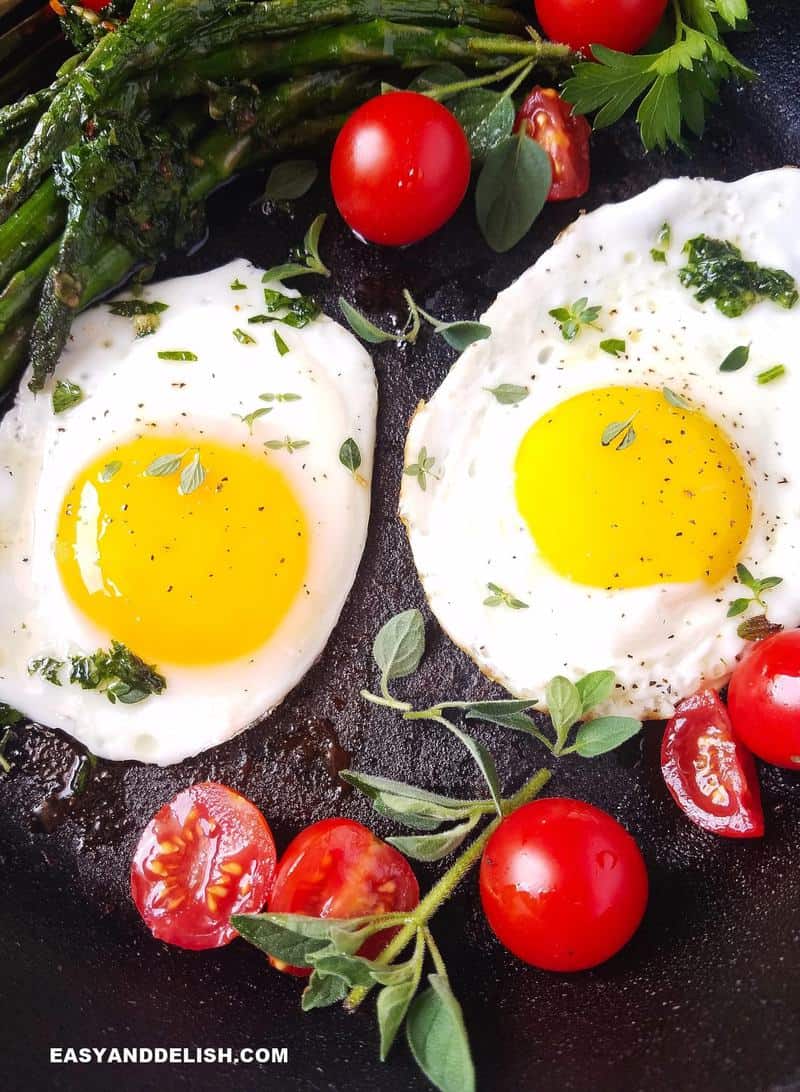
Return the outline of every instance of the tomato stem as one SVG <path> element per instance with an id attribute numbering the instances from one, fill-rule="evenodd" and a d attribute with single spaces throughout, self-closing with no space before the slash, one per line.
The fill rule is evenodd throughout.
<path id="1" fill-rule="evenodd" d="M 503 802 L 503 817 L 496 817 L 455 861 L 430 890 L 410 916 L 409 920 L 376 958 L 375 963 L 385 966 L 391 964 L 416 937 L 418 929 L 423 928 L 441 906 L 452 894 L 460 882 L 481 857 L 485 845 L 504 817 L 531 800 L 544 788 L 551 776 L 551 771 L 541 768 L 518 792 Z M 371 986 L 355 986 L 349 993 L 344 1003 L 348 1011 L 353 1011 L 364 1001 L 370 990 Z"/>

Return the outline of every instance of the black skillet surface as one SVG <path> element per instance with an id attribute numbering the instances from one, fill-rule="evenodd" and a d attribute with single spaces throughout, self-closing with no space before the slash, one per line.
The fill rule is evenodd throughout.
<path id="1" fill-rule="evenodd" d="M 0 783 L 0 1087 L 19 1092 L 43 1089 L 138 1090 L 286 1089 L 292 1092 L 396 1092 L 427 1087 L 401 1043 L 385 1066 L 377 1060 L 375 1020 L 369 1006 L 353 1017 L 337 1009 L 301 1016 L 297 981 L 268 971 L 260 954 L 243 943 L 203 955 L 179 951 L 151 940 L 128 899 L 127 869 L 136 836 L 155 810 L 181 787 L 206 777 L 229 783 L 255 801 L 268 816 L 281 848 L 302 825 L 325 816 L 349 814 L 388 834 L 390 828 L 334 779 L 342 763 L 460 794 L 479 787 L 473 766 L 456 742 L 429 727 L 412 728 L 361 702 L 357 690 L 372 678 L 370 644 L 379 623 L 401 608 L 424 605 L 407 544 L 395 514 L 405 425 L 418 399 L 432 395 L 455 355 L 439 340 L 424 341 L 415 349 L 377 348 L 381 409 L 371 533 L 361 570 L 341 620 L 321 660 L 272 718 L 235 741 L 170 769 L 101 763 L 87 794 L 59 802 L 77 753 L 67 741 L 44 729 L 30 727 L 19 736 L 14 774 Z M 665 792 L 658 769 L 659 729 L 655 726 L 619 753 L 591 762 L 563 759 L 550 790 L 591 800 L 618 816 L 637 838 L 648 861 L 652 891 L 645 923 L 629 947 L 599 970 L 574 976 L 547 975 L 518 963 L 494 942 L 478 908 L 473 877 L 433 922 L 471 1033 L 481 1089 L 552 1092 L 714 1092 L 800 1089 L 800 933 L 797 878 L 800 867 L 800 779 L 774 770 L 762 770 L 768 830 L 763 842 L 738 844 L 707 836 L 684 821 Z M 730 179 L 800 159 L 794 0 L 753 4 L 759 33 L 739 39 L 737 47 L 764 75 L 758 86 L 731 95 L 694 158 L 643 156 L 631 127 L 595 139 L 593 186 L 582 208 L 626 198 L 667 175 L 694 174 Z M 377 316 L 398 306 L 401 286 L 410 285 L 427 310 L 449 317 L 472 317 L 538 256 L 579 209 L 577 203 L 548 208 L 529 238 L 507 256 L 493 256 L 480 240 L 468 205 L 438 236 L 405 252 L 384 252 L 357 244 L 333 213 L 322 243 L 335 277 L 322 289 L 327 312 L 334 314 L 340 291 Z M 196 255 L 164 264 L 163 275 L 199 272 L 240 255 L 264 266 L 281 260 L 328 198 L 322 181 L 290 214 L 247 209 L 261 182 L 253 177 L 231 186 L 210 203 L 211 241 Z M 57 1066 L 48 1063 L 50 1046 L 287 1046 L 286 1065 Z M 495 690 L 428 619 L 428 656 L 407 691 L 412 700 L 493 695 Z M 546 757 L 509 732 L 481 730 L 508 788 Z"/>

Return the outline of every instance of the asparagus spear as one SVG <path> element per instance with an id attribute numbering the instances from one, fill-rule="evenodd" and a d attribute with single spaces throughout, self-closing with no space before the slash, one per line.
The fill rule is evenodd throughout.
<path id="1" fill-rule="evenodd" d="M 235 150 L 236 169 L 247 166 L 256 166 L 273 158 L 313 150 L 330 143 L 346 120 L 348 114 L 335 114 L 296 122 L 275 134 L 267 145 L 250 138 L 242 145 L 238 144 Z M 99 297 L 111 291 L 125 280 L 137 265 L 137 258 L 122 245 L 107 237 L 98 245 L 92 260 L 92 268 L 82 296 L 79 309 L 83 310 Z M 35 306 L 19 307 L 17 317 L 8 322 L 5 332 L 0 332 L 0 395 L 13 383 L 27 361 L 30 347 L 30 336 L 36 316 Z M 208 182 L 214 188 L 212 178 L 225 178 L 224 169 L 206 164 L 204 168 L 209 169 Z M 375 87 L 364 87 L 364 98 L 369 97 L 379 89 Z M 224 150 L 218 147 L 217 151 L 225 158 Z M 211 152 L 206 145 L 206 156 Z"/>
<path id="2" fill-rule="evenodd" d="M 9 166 L 6 183 L 0 190 L 0 222 L 7 218 L 32 192 L 58 155 L 80 136 L 81 118 L 92 116 L 114 97 L 128 77 L 178 59 L 195 43 L 210 50 L 245 37 L 282 36 L 301 32 L 314 26 L 337 25 L 351 20 L 363 22 L 381 16 L 400 22 L 446 24 L 468 23 L 488 30 L 521 28 L 521 18 L 510 10 L 470 0 L 327 0 L 273 0 L 269 3 L 237 4 L 232 13 L 230 0 L 136 0 L 129 20 L 114 34 L 107 34 L 54 97 L 25 147 L 15 154 Z"/>
<path id="3" fill-rule="evenodd" d="M 572 57 L 569 47 L 561 44 L 509 35 L 479 33 L 469 27 L 439 28 L 394 23 L 382 18 L 367 22 L 310 30 L 289 40 L 276 39 L 234 44 L 212 53 L 195 52 L 167 72 L 157 72 L 147 83 L 143 94 L 157 98 L 176 94 L 187 95 L 206 89 L 206 82 L 233 78 L 259 80 L 269 77 L 281 77 L 306 65 L 313 68 L 356 63 L 400 64 L 404 68 L 421 67 L 441 60 L 490 69 L 504 68 L 517 58 L 528 57 L 533 61 L 557 68 Z"/>
<path id="4" fill-rule="evenodd" d="M 203 201 L 213 189 L 258 155 L 264 157 L 263 143 L 273 133 L 304 115 L 323 108 L 338 108 L 372 97 L 380 87 L 363 69 L 316 73 L 277 85 L 263 94 L 254 127 L 247 134 L 234 134 L 219 128 L 199 143 L 193 156 L 197 166 L 188 186 L 188 198 L 195 204 Z M 55 260 L 47 271 L 38 314 L 31 333 L 30 346 L 33 374 L 30 389 L 39 390 L 53 370 L 67 338 L 72 320 L 87 299 L 97 294 L 97 248 L 109 251 L 108 245 L 102 241 L 104 224 L 93 201 L 71 209 Z M 126 253 L 128 272 L 137 260 L 124 248 L 117 245 L 111 249 Z M 19 307 L 15 309 L 12 296 L 7 305 L 7 321 L 21 312 Z M 126 263 L 118 254 L 112 265 L 116 273 Z"/>
<path id="5" fill-rule="evenodd" d="M 208 79 L 219 79 L 227 72 L 242 79 L 281 75 L 293 70 L 371 61 L 411 68 L 444 60 L 481 67 L 503 68 L 519 55 L 555 64 L 570 56 L 565 46 L 502 35 L 478 36 L 468 28 L 422 28 L 376 20 L 370 23 L 312 30 L 291 41 L 272 41 L 253 43 L 218 52 L 198 61 L 196 70 L 178 68 L 140 83 L 136 101 L 143 104 L 154 96 L 177 98 L 208 89 Z M 50 179 L 0 227 L 0 286 L 58 234 L 65 222 L 66 209 Z M 129 102 L 125 110 L 134 111 Z"/>

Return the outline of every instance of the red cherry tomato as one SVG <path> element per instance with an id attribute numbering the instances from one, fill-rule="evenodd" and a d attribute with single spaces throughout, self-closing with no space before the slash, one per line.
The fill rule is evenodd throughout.
<path id="1" fill-rule="evenodd" d="M 80 6 L 96 12 L 99 12 L 108 6 L 109 0 L 81 0 Z M 66 7 L 58 0 L 50 0 L 50 7 L 57 15 L 62 16 L 67 13 Z"/>
<path id="2" fill-rule="evenodd" d="M 144 831 L 135 852 L 131 872 L 131 895 L 144 921 L 156 938 L 186 949 L 203 949 L 224 946 L 237 934 L 230 924 L 231 914 L 261 911 L 269 893 L 277 861 L 274 841 L 266 820 L 252 803 L 225 785 L 209 782 L 196 784 L 180 793 L 156 814 Z"/>
<path id="3" fill-rule="evenodd" d="M 376 913 L 412 910 L 419 902 L 419 887 L 415 876 L 406 858 L 359 823 L 343 818 L 332 818 L 312 824 L 295 837 L 281 858 L 269 902 L 269 912 L 295 913 L 319 917 L 353 918 Z M 366 958 L 374 958 L 386 945 L 396 930 L 384 930 L 368 939 L 358 953 Z M 291 967 L 271 957 L 270 962 L 280 970 L 299 975 L 309 974 L 309 968 Z"/>
<path id="4" fill-rule="evenodd" d="M 728 709 L 736 736 L 761 759 L 772 764 L 800 770 L 800 629 L 784 631 L 757 643 L 734 670 L 728 689 Z"/>
<path id="5" fill-rule="evenodd" d="M 644 861 L 634 839 L 609 814 L 588 804 L 565 797 L 533 801 L 504 819 L 486 844 L 480 867 L 480 892 L 484 912 L 497 938 L 513 953 L 526 962 L 549 971 L 574 971 L 592 967 L 607 960 L 626 944 L 641 921 L 647 903 L 648 881 Z"/>
<path id="6" fill-rule="evenodd" d="M 584 116 L 572 114 L 570 107 L 553 88 L 535 87 L 527 97 L 516 116 L 514 128 L 517 132 L 524 126 L 526 133 L 541 145 L 550 157 L 553 181 L 548 197 L 549 202 L 579 197 L 588 192 L 590 177 L 590 163 L 589 144 L 591 129 Z"/>
<path id="7" fill-rule="evenodd" d="M 441 104 L 419 93 L 400 91 L 375 97 L 357 109 L 342 128 L 334 146 L 331 164 L 331 182 L 334 199 L 345 221 L 354 231 L 369 241 L 390 245 L 404 245 L 422 239 L 441 227 L 454 213 L 464 197 L 470 178 L 471 156 L 466 136 L 453 114 Z"/>
<path id="8" fill-rule="evenodd" d="M 708 688 L 679 703 L 673 717 L 666 726 L 661 749 L 661 767 L 668 789 L 679 806 L 689 819 L 704 830 L 732 838 L 759 837 L 764 834 L 764 820 L 757 773 L 752 756 L 735 738 L 728 714 L 716 691 Z"/>
<path id="9" fill-rule="evenodd" d="M 587 56 L 591 54 L 590 45 L 599 44 L 618 51 L 632 53 L 641 48 L 655 31 L 667 8 L 667 0 L 534 0 L 538 19 L 547 36 L 553 40 L 566 43 Z"/>

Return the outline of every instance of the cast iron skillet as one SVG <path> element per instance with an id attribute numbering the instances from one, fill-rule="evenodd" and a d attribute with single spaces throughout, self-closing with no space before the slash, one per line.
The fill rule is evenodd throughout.
<path id="1" fill-rule="evenodd" d="M 154 942 L 128 900 L 127 869 L 138 834 L 153 812 L 180 788 L 207 777 L 229 783 L 265 810 L 281 849 L 301 826 L 323 817 L 344 813 L 389 834 L 390 828 L 334 776 L 343 764 L 461 794 L 480 787 L 470 761 L 457 743 L 428 725 L 414 728 L 362 703 L 357 692 L 371 678 L 370 645 L 378 624 L 402 607 L 425 607 L 402 528 L 395 516 L 405 424 L 418 400 L 432 395 L 455 356 L 438 338 L 408 350 L 379 346 L 374 355 L 380 382 L 381 412 L 370 538 L 356 585 L 324 656 L 272 718 L 226 745 L 172 768 L 101 763 L 86 794 L 59 802 L 77 754 L 70 742 L 41 727 L 26 728 L 12 754 L 18 766 L 0 785 L 0 1085 L 15 1092 L 45 1089 L 204 1090 L 281 1088 L 299 1092 L 420 1089 L 427 1087 L 400 1042 L 387 1065 L 378 1063 L 372 1006 L 351 1017 L 337 1009 L 301 1016 L 298 981 L 269 971 L 261 954 L 240 941 L 219 952 L 193 954 Z M 473 877 L 433 922 L 471 1033 L 481 1089 L 557 1092 L 800 1090 L 800 915 L 800 781 L 796 775 L 762 769 L 768 835 L 760 842 L 738 844 L 704 834 L 685 821 L 664 790 L 658 767 L 659 726 L 617 753 L 591 762 L 563 759 L 549 791 L 588 799 L 617 815 L 643 846 L 653 890 L 643 927 L 623 953 L 593 972 L 570 976 L 541 973 L 514 960 L 496 944 L 480 914 Z M 644 156 L 632 128 L 623 126 L 594 139 L 594 182 L 586 200 L 547 208 L 530 237 L 505 257 L 491 254 L 480 239 L 468 204 L 441 234 L 405 252 L 362 247 L 331 214 L 322 245 L 335 277 L 321 288 L 326 310 L 333 315 L 341 292 L 377 316 L 398 306 L 401 286 L 409 285 L 427 310 L 451 318 L 473 317 L 540 254 L 580 209 L 626 198 L 668 175 L 694 174 L 726 179 L 800 160 L 795 3 L 753 1 L 758 33 L 740 38 L 737 49 L 763 73 L 759 85 L 729 96 L 694 158 Z M 289 214 L 248 208 L 262 181 L 252 177 L 233 184 L 210 202 L 211 241 L 194 256 L 164 263 L 163 276 L 202 271 L 240 255 L 265 266 L 283 259 L 317 211 L 330 206 L 324 181 Z M 58 1045 L 287 1046 L 290 1060 L 284 1066 L 52 1066 L 48 1048 Z M 443 635 L 427 613 L 429 651 L 408 692 L 412 700 L 499 694 Z M 495 755 L 507 788 L 546 757 L 514 733 L 478 728 Z"/>

